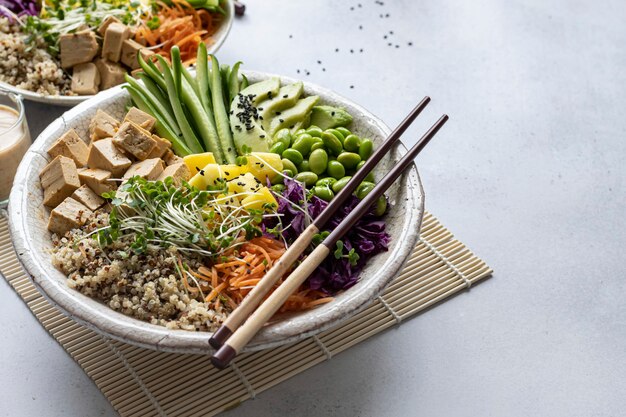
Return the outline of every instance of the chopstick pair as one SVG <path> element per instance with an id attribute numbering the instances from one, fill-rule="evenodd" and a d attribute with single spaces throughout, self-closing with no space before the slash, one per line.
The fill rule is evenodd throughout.
<path id="1" fill-rule="evenodd" d="M 414 159 L 447 121 L 449 116 L 443 115 L 387 174 L 342 222 L 313 250 L 275 291 L 259 306 L 264 297 L 311 243 L 312 239 L 332 217 L 365 178 L 388 152 L 404 132 L 431 100 L 426 96 L 390 135 L 346 185 L 335 197 L 321 214 L 305 230 L 246 297 L 238 308 L 234 310 L 221 327 L 214 333 L 208 342 L 217 350 L 210 360 L 219 369 L 225 368 L 259 330 L 275 313 L 290 295 L 303 283 L 332 250 L 336 243 L 370 208 L 413 162 Z"/>

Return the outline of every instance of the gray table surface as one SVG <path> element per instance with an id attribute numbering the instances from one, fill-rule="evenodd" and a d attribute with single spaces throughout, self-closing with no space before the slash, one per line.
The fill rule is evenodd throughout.
<path id="1" fill-rule="evenodd" d="M 426 93 L 434 102 L 406 137 L 409 144 L 444 111 L 452 120 L 418 160 L 427 196 L 427 208 L 497 271 L 494 277 L 393 330 L 387 331 L 224 414 L 230 416 L 388 416 L 421 415 L 458 416 L 619 416 L 626 410 L 626 317 L 625 251 L 626 105 L 626 4 L 622 1 L 497 1 L 493 0 L 385 1 L 382 7 L 371 0 L 297 2 L 249 0 L 247 15 L 236 23 L 220 55 L 223 62 L 244 61 L 247 68 L 299 76 L 333 89 L 364 105 L 392 126 Z M 3 342 L 0 357 L 0 416 L 112 416 L 116 413 L 77 365 L 50 338 L 4 281 L 0 281 L 0 327 Z M 63 111 L 45 105 L 28 105 L 28 116 L 34 136 Z"/>

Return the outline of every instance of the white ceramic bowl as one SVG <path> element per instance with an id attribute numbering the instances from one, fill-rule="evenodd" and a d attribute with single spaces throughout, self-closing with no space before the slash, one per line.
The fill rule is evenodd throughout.
<path id="1" fill-rule="evenodd" d="M 19 88 L 5 82 L 0 81 L 0 88 L 23 96 L 26 100 L 54 105 L 64 107 L 72 107 L 95 96 L 93 95 L 70 96 L 58 95 L 46 95 Z M 220 27 L 213 36 L 214 43 L 207 47 L 209 54 L 215 54 L 220 48 L 230 32 L 234 18 L 234 1 L 228 0 L 225 19 L 222 23 Z"/>
<path id="2" fill-rule="evenodd" d="M 69 128 L 74 128 L 81 136 L 86 137 L 89 121 L 99 108 L 118 118 L 123 116 L 129 94 L 119 86 L 78 105 L 53 122 L 36 140 L 19 167 L 10 197 L 9 212 L 12 237 L 19 258 L 34 283 L 46 298 L 69 316 L 99 333 L 124 342 L 153 349 L 184 353 L 208 353 L 212 351 L 208 343 L 210 333 L 168 329 L 123 315 L 67 286 L 65 275 L 53 267 L 50 259 L 51 239 L 46 227 L 49 210 L 42 205 L 43 195 L 38 176 L 50 159 L 46 151 L 53 142 Z M 389 251 L 376 256 L 366 265 L 357 284 L 337 296 L 335 300 L 309 311 L 281 316 L 264 327 L 248 345 L 247 350 L 257 350 L 303 339 L 335 325 L 364 308 L 389 284 L 401 269 L 417 241 L 423 213 L 423 191 L 417 170 L 414 165 L 389 192 L 391 206 L 386 218 L 388 230 L 392 237 Z M 359 135 L 370 137 L 378 144 L 391 132 L 384 123 L 362 107 L 324 88 L 305 83 L 306 95 L 318 94 L 325 104 L 337 105 L 346 108 L 355 119 L 351 128 Z M 378 167 L 378 179 L 406 150 L 401 144 Z M 267 78 L 273 74 L 245 72 L 252 82 Z M 281 77 L 283 83 L 293 83 L 293 79 Z"/>

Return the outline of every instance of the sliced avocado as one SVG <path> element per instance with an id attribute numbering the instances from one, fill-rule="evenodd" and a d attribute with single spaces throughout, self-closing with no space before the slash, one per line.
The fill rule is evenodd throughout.
<path id="1" fill-rule="evenodd" d="M 298 100 L 296 105 L 284 111 L 279 115 L 273 118 L 270 123 L 270 127 L 268 132 L 272 138 L 278 130 L 284 128 L 291 128 L 299 122 L 306 120 L 309 116 L 312 108 L 318 101 L 320 96 L 311 96 Z"/>
<path id="2" fill-rule="evenodd" d="M 349 125 L 353 120 L 351 115 L 345 110 L 341 108 L 324 105 L 313 107 L 311 114 L 311 125 L 315 125 L 324 130 L 337 127 Z"/>
<path id="3" fill-rule="evenodd" d="M 278 78 L 274 77 L 251 85 L 240 91 L 240 94 L 246 96 L 253 95 L 252 100 L 254 105 L 256 105 L 262 101 L 272 97 L 276 96 L 280 87 L 280 81 Z"/>
<path id="4" fill-rule="evenodd" d="M 266 131 L 269 130 L 272 118 L 285 109 L 295 106 L 297 101 L 302 94 L 303 90 L 303 82 L 298 82 L 296 83 L 284 86 L 278 91 L 277 95 L 270 99 L 269 98 L 258 104 L 257 108 L 260 116 L 262 126 Z"/>
<path id="5" fill-rule="evenodd" d="M 310 126 L 310 112 L 309 115 L 304 119 L 299 121 L 293 125 L 293 128 L 290 128 L 290 132 L 293 134 L 299 130 L 301 129 L 305 129 Z"/>

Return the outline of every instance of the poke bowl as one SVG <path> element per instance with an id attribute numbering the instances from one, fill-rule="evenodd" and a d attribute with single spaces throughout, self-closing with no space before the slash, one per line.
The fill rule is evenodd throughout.
<path id="1" fill-rule="evenodd" d="M 81 137 L 87 137 L 92 119 L 102 110 L 121 121 L 125 113 L 130 99 L 128 90 L 119 86 L 101 93 L 69 110 L 42 132 L 24 158 L 18 170 L 12 191 L 8 210 L 11 235 L 19 260 L 35 285 L 50 302 L 71 318 L 100 334 L 127 343 L 156 350 L 180 353 L 207 354 L 213 352 L 208 341 L 213 332 L 206 330 L 192 331 L 155 324 L 116 311 L 101 300 L 86 295 L 68 285 L 68 276 L 53 264 L 53 236 L 47 227 L 51 209 L 44 204 L 45 197 L 40 173 L 53 161 L 48 150 L 71 128 Z M 253 339 L 245 350 L 261 350 L 300 340 L 337 325 L 368 306 L 400 272 L 418 240 L 424 209 L 424 195 L 417 168 L 413 165 L 387 193 L 388 206 L 383 218 L 390 238 L 387 249 L 369 259 L 359 272 L 357 281 L 345 289 L 337 292 L 329 301 L 306 310 L 277 314 Z M 319 96 L 319 103 L 343 109 L 352 116 L 350 130 L 357 136 L 370 138 L 376 147 L 389 135 L 390 130 L 381 120 L 359 105 L 327 89 L 305 82 L 301 93 L 306 96 Z M 378 165 L 374 174 L 379 178 L 391 168 L 407 150 L 400 142 Z M 262 72 L 244 71 L 244 75 L 250 85 L 271 79 L 279 80 L 281 85 L 292 85 L 299 81 L 291 78 Z"/>

